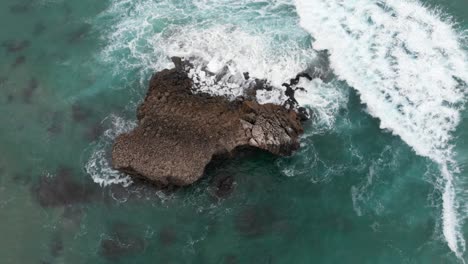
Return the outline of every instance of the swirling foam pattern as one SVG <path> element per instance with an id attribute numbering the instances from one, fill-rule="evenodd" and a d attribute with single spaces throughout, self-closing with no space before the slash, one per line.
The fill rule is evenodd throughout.
<path id="1" fill-rule="evenodd" d="M 387 0 L 383 1 L 368 0 L 346 1 L 296 0 L 297 9 L 301 19 L 301 26 L 312 34 L 315 39 L 314 48 L 330 50 L 332 67 L 336 74 L 359 92 L 361 100 L 366 104 L 370 114 L 380 119 L 380 128 L 388 130 L 400 137 L 420 155 L 427 157 L 439 164 L 444 183 L 443 190 L 443 233 L 451 250 L 460 258 L 465 250 L 465 242 L 459 229 L 464 216 L 457 209 L 463 201 L 456 198 L 463 190 L 454 184 L 457 171 L 457 166 L 453 160 L 452 134 L 460 120 L 460 115 L 466 101 L 468 76 L 468 59 L 464 49 L 462 36 L 448 19 L 443 19 L 441 14 L 430 10 L 416 1 Z"/>

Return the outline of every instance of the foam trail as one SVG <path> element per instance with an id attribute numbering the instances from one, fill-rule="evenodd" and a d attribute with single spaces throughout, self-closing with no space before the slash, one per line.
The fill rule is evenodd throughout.
<path id="1" fill-rule="evenodd" d="M 258 98 L 261 103 L 281 103 L 286 99 L 283 93 L 284 88 L 282 84 L 308 67 L 308 63 L 316 56 L 311 47 L 308 54 L 293 42 L 288 43 L 284 46 L 278 47 L 273 47 L 274 40 L 268 37 L 259 35 L 252 35 L 237 27 L 223 25 L 225 26 L 215 26 L 205 29 L 189 26 L 177 29 L 174 34 L 166 39 L 155 38 L 155 45 L 160 47 L 164 54 L 188 58 L 200 58 L 190 61 L 195 64 L 195 69 L 190 74 L 195 83 L 202 83 L 201 91 L 213 94 L 234 97 L 242 94 L 244 87 L 240 84 L 244 79 L 242 74 L 247 71 L 251 77 L 268 80 L 275 89 L 267 94 L 259 94 Z M 223 71 L 228 71 L 222 82 L 223 86 L 215 85 L 214 76 L 209 78 L 202 69 L 215 73 Z"/>
<path id="2" fill-rule="evenodd" d="M 273 91 L 258 91 L 257 97 L 260 102 L 281 104 L 286 100 L 284 83 L 310 67 L 327 72 L 328 64 L 323 65 L 322 60 L 311 47 L 309 34 L 297 26 L 297 18 L 292 3 L 287 0 L 273 0 L 257 5 L 250 0 L 229 1 L 224 0 L 160 1 L 148 0 L 112 0 L 109 8 L 102 12 L 95 23 L 107 44 L 102 51 L 100 58 L 104 63 L 110 65 L 118 79 L 124 78 L 131 73 L 140 78 L 141 89 L 146 89 L 150 75 L 165 68 L 173 68 L 170 56 L 179 56 L 188 59 L 195 67 L 189 74 L 200 91 L 232 98 L 243 94 L 245 81 L 243 73 L 248 72 L 251 78 L 264 79 L 273 87 Z M 307 88 L 307 92 L 298 92 L 296 98 L 304 105 L 309 105 L 320 118 L 313 129 L 322 130 L 332 127 L 339 106 L 346 101 L 346 96 L 338 87 L 316 80 L 310 82 L 302 78 L 300 85 Z M 114 136 L 108 135 L 100 139 L 87 165 L 86 169 L 96 182 L 104 185 L 113 183 L 126 182 L 123 176 L 112 170 L 106 157 Z M 114 131 L 125 123 L 113 122 L 121 124 L 108 131 Z M 215 80 L 215 76 L 223 76 L 221 80 Z"/>
<path id="3" fill-rule="evenodd" d="M 103 61 L 113 66 L 116 75 L 121 76 L 123 72 L 139 71 L 142 84 L 145 84 L 151 74 L 162 69 L 174 67 L 169 59 L 172 55 L 198 60 L 190 60 L 196 65 L 193 77 L 203 82 L 202 91 L 218 95 L 236 96 L 242 94 L 243 89 L 235 79 L 248 71 L 251 77 L 268 80 L 275 90 L 258 98 L 262 102 L 282 103 L 284 89 L 281 85 L 307 68 L 316 55 L 311 46 L 309 35 L 297 26 L 297 18 L 291 4 L 281 0 L 269 1 L 260 7 L 253 5 L 251 0 L 230 1 L 192 0 L 182 4 L 175 1 L 162 1 L 144 0 L 140 1 L 122 0 L 113 0 L 109 9 L 101 14 L 96 24 L 103 25 L 108 24 L 107 34 L 103 34 L 108 45 L 104 49 L 101 55 Z M 214 86 L 201 69 L 216 73 L 223 70 L 226 65 L 230 74 L 223 86 Z M 250 21 L 255 13 L 255 22 Z"/>
<path id="4" fill-rule="evenodd" d="M 127 121 L 120 117 L 112 115 L 108 118 L 111 123 L 111 127 L 106 130 L 96 146 L 93 147 L 91 156 L 85 166 L 86 172 L 92 177 L 93 181 L 102 186 L 107 186 L 113 184 L 120 184 L 124 186 L 129 186 L 132 182 L 131 178 L 125 174 L 113 169 L 109 161 L 108 153 L 115 138 L 121 134 L 129 131 L 136 127 L 136 123 L 132 121 Z"/>
<path id="5" fill-rule="evenodd" d="M 335 73 L 358 91 L 361 99 L 366 105 L 370 114 L 380 119 L 382 129 L 388 130 L 402 138 L 418 154 L 429 158 L 439 165 L 444 184 L 443 189 L 443 232 L 449 248 L 461 259 L 465 251 L 465 241 L 460 231 L 461 222 L 466 216 L 456 210 L 462 199 L 457 199 L 462 191 L 456 184 L 457 166 L 454 161 L 452 134 L 460 120 L 460 113 L 464 107 L 467 93 L 466 88 L 468 81 L 468 59 L 463 46 L 461 34 L 454 30 L 452 23 L 441 18 L 441 14 L 430 10 L 416 1 L 406 0 L 359 0 L 351 1 L 329 0 L 295 0 L 296 8 L 300 18 L 300 25 L 315 37 L 314 49 L 329 49 L 331 66 Z"/>

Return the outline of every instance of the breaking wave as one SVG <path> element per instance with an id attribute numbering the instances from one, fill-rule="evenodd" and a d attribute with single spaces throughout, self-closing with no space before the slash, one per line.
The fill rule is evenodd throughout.
<path id="1" fill-rule="evenodd" d="M 459 173 L 453 149 L 452 134 L 460 121 L 460 116 L 466 102 L 468 75 L 468 59 L 463 46 L 462 34 L 456 31 L 453 24 L 439 12 L 430 10 L 416 1 L 404 0 L 387 0 L 383 1 L 369 0 L 346 1 L 296 0 L 296 6 L 300 19 L 300 25 L 311 34 L 315 41 L 313 45 L 316 50 L 329 50 L 331 67 L 336 75 L 358 91 L 361 101 L 367 105 L 368 113 L 380 119 L 380 127 L 397 135 L 415 150 L 417 154 L 429 158 L 439 165 L 441 176 L 441 189 L 443 196 L 443 233 L 449 247 L 461 259 L 465 251 L 465 241 L 460 229 L 465 216 L 459 209 L 464 200 L 459 198 L 463 190 L 455 184 Z"/>
<path id="2" fill-rule="evenodd" d="M 276 0 L 259 3 L 249 0 L 233 1 L 221 0 L 213 1 L 197 0 L 180 3 L 176 1 L 159 1 L 145 0 L 141 1 L 121 0 L 114 0 L 109 8 L 97 18 L 98 31 L 102 31 L 106 45 L 101 54 L 102 61 L 111 65 L 115 75 L 122 79 L 130 73 L 135 73 L 140 80 L 141 89 L 145 91 L 148 78 L 156 71 L 173 67 L 171 56 L 182 57 L 189 60 L 193 67 L 189 74 L 200 91 L 234 98 L 243 94 L 245 86 L 244 73 L 248 72 L 249 77 L 267 81 L 273 91 L 257 90 L 257 99 L 262 103 L 271 103 L 282 104 L 287 98 L 284 93 L 286 88 L 281 84 L 286 83 L 300 72 L 327 73 L 328 62 L 312 49 L 310 35 L 298 26 L 298 19 L 294 5 L 289 1 Z M 314 129 L 318 132 L 332 128 L 339 108 L 346 103 L 347 97 L 341 86 L 333 82 L 328 83 L 318 79 L 310 80 L 300 77 L 300 82 L 292 88 L 302 87 L 306 90 L 297 90 L 295 97 L 299 104 L 311 108 L 314 114 Z M 111 169 L 105 155 L 110 146 L 111 137 L 105 137 L 103 146 L 97 148 L 87 166 L 87 170 L 95 181 L 103 185 L 119 183 L 123 176 Z M 222 80 L 215 79 L 219 75 L 223 76 Z"/>
<path id="3" fill-rule="evenodd" d="M 86 172 L 92 177 L 93 181 L 102 186 L 107 186 L 113 184 L 120 184 L 124 186 L 129 186 L 132 182 L 131 178 L 127 175 L 116 170 L 112 169 L 109 155 L 111 147 L 115 138 L 121 134 L 129 131 L 136 127 L 136 122 L 125 120 L 119 116 L 111 115 L 102 122 L 110 122 L 110 128 L 107 129 L 96 145 L 92 146 L 92 154 L 85 166 Z"/>
<path id="4" fill-rule="evenodd" d="M 138 71 L 143 87 L 151 74 L 162 69 L 173 67 L 170 57 L 174 56 L 183 57 L 195 65 L 190 75 L 201 91 L 217 95 L 223 95 L 233 98 L 243 93 L 243 73 L 248 72 L 250 77 L 265 80 L 273 87 L 273 91 L 258 91 L 257 98 L 262 103 L 282 103 L 288 98 L 284 95 L 285 87 L 281 85 L 295 77 L 298 73 L 312 69 L 321 69 L 329 65 L 324 65 L 320 57 L 312 48 L 310 35 L 298 26 L 298 20 L 294 6 L 288 1 L 273 1 L 258 3 L 249 0 L 235 1 L 189 1 L 182 5 L 174 1 L 143 1 L 115 0 L 109 9 L 100 16 L 100 25 L 108 23 L 110 29 L 105 39 L 108 44 L 102 52 L 102 59 L 116 66 L 115 71 L 118 76 L 123 72 Z M 298 93 L 298 100 L 305 104 L 319 100 L 324 95 L 312 92 Z M 328 112 L 327 120 L 333 120 L 334 111 L 321 108 L 316 111 L 322 115 Z M 324 84 L 316 81 L 310 84 L 308 80 L 301 80 L 301 85 L 316 88 Z M 212 79 L 223 70 L 227 72 L 221 83 Z M 214 73 L 210 77 L 205 72 Z M 321 106 L 330 107 L 322 102 Z M 319 89 L 311 89 L 317 93 Z"/>

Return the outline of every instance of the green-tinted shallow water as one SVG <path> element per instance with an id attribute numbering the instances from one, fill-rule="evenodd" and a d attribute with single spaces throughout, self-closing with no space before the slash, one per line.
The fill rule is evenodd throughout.
<path id="1" fill-rule="evenodd" d="M 134 119 L 135 105 L 145 94 L 146 82 L 140 83 L 141 71 L 138 67 L 115 73 L 119 66 L 102 60 L 101 53 L 109 44 L 105 36 L 114 18 L 100 15 L 111 7 L 111 1 L 23 1 L 3 0 L 0 4 L 0 44 L 0 124 L 0 263 L 296 263 L 456 263 L 461 261 L 448 248 L 441 230 L 441 190 L 436 188 L 440 173 L 438 167 L 428 159 L 418 156 L 398 137 L 379 128 L 379 120 L 371 117 L 355 92 L 343 83 L 338 82 L 347 100 L 337 113 L 333 127 L 315 134 L 312 120 L 305 124 L 306 131 L 301 150 L 291 158 L 279 158 L 263 153 L 253 153 L 210 167 L 203 179 L 191 187 L 163 192 L 143 184 L 134 184 L 126 188 L 119 185 L 100 187 L 84 169 L 97 146 L 106 141 L 104 132 L 112 127 L 112 115 L 128 120 Z M 463 0 L 431 1 L 428 5 L 437 5 L 455 18 L 461 28 L 468 29 L 468 3 Z M 468 134 L 468 115 L 465 111 L 458 129 L 456 147 L 462 176 L 466 178 Z M 216 198 L 215 182 L 226 176 L 234 177 L 234 190 L 224 198 Z M 285 21 L 297 21 L 294 10 L 289 5 L 282 14 L 292 18 Z M 185 24 L 182 19 L 153 24 L 162 27 L 172 23 Z M 468 228 L 466 224 L 460 230 L 468 239 Z"/>

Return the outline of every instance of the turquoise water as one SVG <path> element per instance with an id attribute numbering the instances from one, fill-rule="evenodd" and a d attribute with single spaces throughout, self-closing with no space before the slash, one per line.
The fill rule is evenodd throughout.
<path id="1" fill-rule="evenodd" d="M 395 1 L 352 0 L 345 8 L 335 1 L 310 0 L 314 7 L 310 12 L 298 1 L 187 1 L 116 0 L 96 1 L 33 0 L 23 1 L 4 0 L 0 4 L 0 22 L 3 26 L 0 35 L 0 101 L 1 120 L 0 139 L 0 263 L 462 263 L 468 261 L 464 240 L 468 239 L 468 194 L 468 112 L 462 108 L 466 98 L 467 44 L 461 38 L 468 27 L 468 4 L 465 0 L 426 1 L 421 5 L 406 7 L 413 15 L 403 15 Z M 191 187 L 162 191 L 141 183 L 130 183 L 130 179 L 109 168 L 109 150 L 115 135 L 131 128 L 135 119 L 135 108 L 145 94 L 148 79 L 154 71 L 171 66 L 168 57 L 174 55 L 193 57 L 212 66 L 228 64 L 234 69 L 250 72 L 252 76 L 269 79 L 278 89 L 260 97 L 265 102 L 280 102 L 280 83 L 308 66 L 317 64 L 316 50 L 327 47 L 331 52 L 331 64 L 335 77 L 328 84 L 317 80 L 304 84 L 309 93 L 297 95 L 299 102 L 310 107 L 316 118 L 307 122 L 300 150 L 293 157 L 281 158 L 262 153 L 251 153 L 211 166 L 202 180 Z M 405 82 L 386 87 L 395 80 L 385 67 L 387 61 L 372 49 L 363 50 L 358 38 L 346 38 L 363 29 L 362 33 L 375 32 L 374 39 L 389 40 L 386 32 L 395 33 L 411 54 L 409 61 L 390 47 L 397 62 L 390 69 L 401 73 L 410 72 Z M 423 27 L 413 21 L 422 21 L 435 29 L 443 29 L 435 42 L 412 42 L 412 35 L 424 41 Z M 234 178 L 233 192 L 222 197 L 217 196 L 216 182 L 226 177 Z M 434 102 L 429 110 L 403 104 L 401 98 Z M 358 22 L 363 13 L 374 17 L 380 28 Z M 443 55 L 454 65 L 445 64 L 442 57 L 422 55 L 449 47 Z M 380 87 L 391 93 L 393 100 L 377 97 Z M 394 20 L 377 20 L 392 11 L 396 12 Z M 395 29 L 391 21 L 406 25 L 411 30 Z M 400 108 L 408 114 L 403 118 L 391 111 Z M 208 87 L 212 93 L 236 93 L 238 89 L 220 92 Z M 451 74 L 466 82 L 453 84 Z M 450 179 L 444 176 L 443 165 L 447 165 Z M 379 62 L 366 64 L 366 55 Z M 344 21 L 348 32 L 336 27 Z M 387 115 L 380 113 L 378 106 L 385 106 Z M 386 10 L 381 17 L 375 5 Z M 380 70 L 382 75 L 363 74 L 370 73 Z M 459 37 L 458 46 L 450 44 Z"/>

